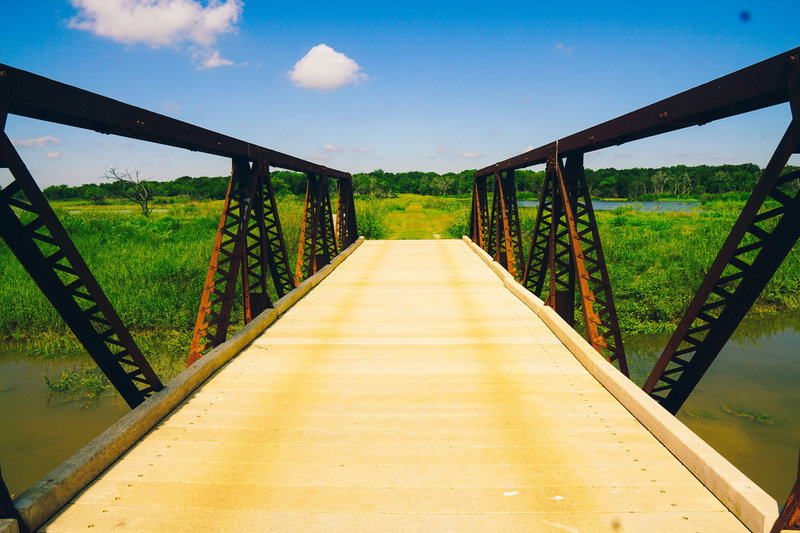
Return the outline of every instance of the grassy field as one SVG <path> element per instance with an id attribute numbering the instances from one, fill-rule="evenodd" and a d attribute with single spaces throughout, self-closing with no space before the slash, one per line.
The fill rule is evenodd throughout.
<path id="1" fill-rule="evenodd" d="M 53 206 L 107 295 L 161 377 L 167 381 L 184 367 L 222 202 L 189 202 L 155 205 L 156 211 L 147 219 L 129 205 L 98 206 L 58 203 Z M 637 212 L 627 207 L 597 215 L 622 328 L 625 335 L 671 332 L 737 216 L 742 202 L 712 202 L 702 209 L 689 213 Z M 81 352 L 77 342 L 7 248 L 0 244 L 0 336 L 32 356 L 55 357 Z M 393 199 L 356 198 L 356 207 L 360 233 L 368 238 L 411 239 L 458 238 L 468 230 L 470 199 L 401 195 Z M 754 311 L 758 313 L 791 309 L 800 306 L 800 254 L 792 252 L 765 290 Z M 302 199 L 290 196 L 279 199 L 279 210 L 286 238 L 290 264 L 294 266 L 303 207 Z M 526 208 L 520 210 L 524 246 L 529 247 L 536 209 Z M 75 381 L 91 381 L 91 376 L 70 375 L 53 381 L 53 388 L 64 387 Z M 234 312 L 235 328 L 241 327 L 241 308 L 237 297 Z"/>

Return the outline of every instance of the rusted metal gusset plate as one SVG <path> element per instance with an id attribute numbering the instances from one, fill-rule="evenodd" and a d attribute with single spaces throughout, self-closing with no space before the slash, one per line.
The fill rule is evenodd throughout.
<path id="1" fill-rule="evenodd" d="M 790 99 L 790 83 L 800 61 L 800 48 L 796 48 L 766 60 L 590 128 L 558 140 L 561 155 L 569 155 L 574 152 L 584 153 L 691 126 L 697 125 L 786 102 Z M 490 175 L 510 169 L 519 169 L 546 162 L 548 144 L 476 171 L 476 176 Z"/>
<path id="2" fill-rule="evenodd" d="M 0 64 L 0 85 L 8 91 L 9 99 L 8 113 L 126 137 L 232 158 L 246 158 L 251 161 L 266 160 L 273 166 L 301 172 L 314 172 L 341 179 L 351 179 L 350 174 L 332 169 L 181 121 L 37 75 L 23 70 Z"/>
<path id="3" fill-rule="evenodd" d="M 798 464 L 798 471 L 796 481 L 788 497 L 785 505 L 782 511 L 771 530 L 771 533 L 779 533 L 786 530 L 800 531 L 800 458 Z"/>
<path id="4" fill-rule="evenodd" d="M 295 284 L 299 285 L 302 281 L 315 273 L 321 268 L 329 263 L 338 252 L 334 231 L 327 177 L 313 174 L 308 175 L 304 215 L 303 217 L 295 276 Z"/>
<path id="5" fill-rule="evenodd" d="M 800 150 L 800 99 L 793 102 L 793 119 L 721 249 L 708 271 L 701 285 L 643 388 L 673 414 L 678 411 L 721 350 L 800 236 L 800 195 L 782 186 L 800 178 L 800 171 L 780 176 L 790 156 Z M 779 207 L 759 213 L 768 197 L 778 202 Z"/>
<path id="6" fill-rule="evenodd" d="M 248 230 L 249 220 L 258 184 L 257 169 L 251 169 L 249 161 L 242 158 L 232 160 L 232 173 L 213 249 L 194 332 L 187 365 L 191 365 L 204 354 L 225 341 L 230 322 L 237 279 L 244 254 Z M 249 295 L 247 287 L 244 294 Z"/>
<path id="7" fill-rule="evenodd" d="M 131 407 L 135 407 L 151 394 L 164 388 L 117 314 L 5 133 L 0 133 L 0 162 L 10 170 L 14 180 L 0 192 L 0 234 L 8 246 L 118 392 Z"/>

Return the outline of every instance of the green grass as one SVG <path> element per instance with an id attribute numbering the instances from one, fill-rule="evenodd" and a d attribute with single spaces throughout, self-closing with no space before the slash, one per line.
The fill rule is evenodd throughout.
<path id="1" fill-rule="evenodd" d="M 156 205 L 152 216 L 144 218 L 128 205 L 99 206 L 58 203 L 54 205 L 60 219 L 116 309 L 160 377 L 166 381 L 183 370 L 222 204 L 218 201 L 191 202 Z M 621 325 L 624 335 L 672 332 L 743 206 L 741 200 L 705 200 L 703 209 L 687 213 L 639 212 L 629 208 L 596 212 Z M 71 356 L 82 351 L 74 337 L 5 245 L 0 245 L 0 338 L 19 343 L 18 348 L 32 356 L 47 357 Z M 413 239 L 458 238 L 469 231 L 470 197 L 446 198 L 406 194 L 390 199 L 356 197 L 356 211 L 360 233 L 368 238 Z M 756 314 L 800 308 L 800 254 L 792 252 L 767 286 L 754 308 Z M 303 209 L 303 198 L 288 196 L 278 201 L 290 264 L 294 267 Z M 519 209 L 526 254 L 530 243 L 536 213 L 534 208 Z M 232 332 L 241 327 L 241 304 L 238 297 L 234 304 Z M 63 382 L 59 376 L 52 376 L 51 383 Z M 65 383 L 81 383 L 74 379 Z"/>
<path id="2" fill-rule="evenodd" d="M 156 211 L 149 217 L 143 217 L 128 205 L 94 206 L 55 202 L 53 206 L 63 225 L 114 307 L 161 379 L 166 382 L 184 368 L 222 206 L 222 201 L 206 201 L 154 207 L 165 211 Z M 42 357 L 73 357 L 84 350 L 7 247 L 0 243 L 0 337 L 25 353 Z M 279 209 L 290 266 L 294 269 L 303 208 L 303 198 L 287 197 L 279 199 Z M 87 390 L 82 380 L 62 377 L 49 378 L 56 390 L 79 387 Z M 242 326 L 241 300 L 235 298 L 231 333 Z M 273 302 L 277 296 L 271 288 Z"/>

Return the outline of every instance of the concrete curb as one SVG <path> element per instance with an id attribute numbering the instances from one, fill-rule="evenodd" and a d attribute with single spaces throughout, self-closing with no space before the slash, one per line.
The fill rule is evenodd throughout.
<path id="1" fill-rule="evenodd" d="M 275 303 L 273 308 L 264 311 L 225 342 L 201 358 L 167 384 L 163 389 L 129 412 L 88 444 L 20 495 L 14 502 L 21 516 L 31 530 L 35 530 L 48 520 L 81 490 L 115 461 L 215 372 L 236 355 L 309 291 L 318 284 L 329 274 L 365 240 L 361 236 L 357 241 L 343 251 L 328 265 L 306 280 Z"/>
<path id="2" fill-rule="evenodd" d="M 517 282 L 485 252 L 467 237 L 462 239 L 496 272 L 503 282 L 504 286 L 539 316 L 590 373 L 729 509 L 749 530 L 768 533 L 778 516 L 778 503 L 764 491 L 676 418 L 671 415 L 654 400 L 596 352 L 592 347 L 551 308 Z M 494 265 L 500 268 L 505 274 L 500 274 Z"/>

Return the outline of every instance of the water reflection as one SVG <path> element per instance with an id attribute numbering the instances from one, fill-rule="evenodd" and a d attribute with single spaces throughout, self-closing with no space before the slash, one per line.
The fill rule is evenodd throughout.
<path id="1" fill-rule="evenodd" d="M 800 312 L 745 319 L 678 414 L 679 419 L 782 504 L 795 480 L 800 436 L 800 361 L 797 348 L 800 343 Z M 668 340 L 668 336 L 644 336 L 627 340 L 626 346 L 632 369 L 632 377 L 639 385 L 643 383 Z"/>
<path id="2" fill-rule="evenodd" d="M 22 356 L 0 345 L 0 463 L 4 480 L 12 494 L 19 494 L 37 481 L 129 411 L 124 401 L 116 394 L 109 392 L 95 398 L 62 396 L 51 393 L 47 387 L 42 376 L 57 377 L 65 370 L 72 370 L 87 362 L 88 356 L 82 359 L 40 359 Z"/>

